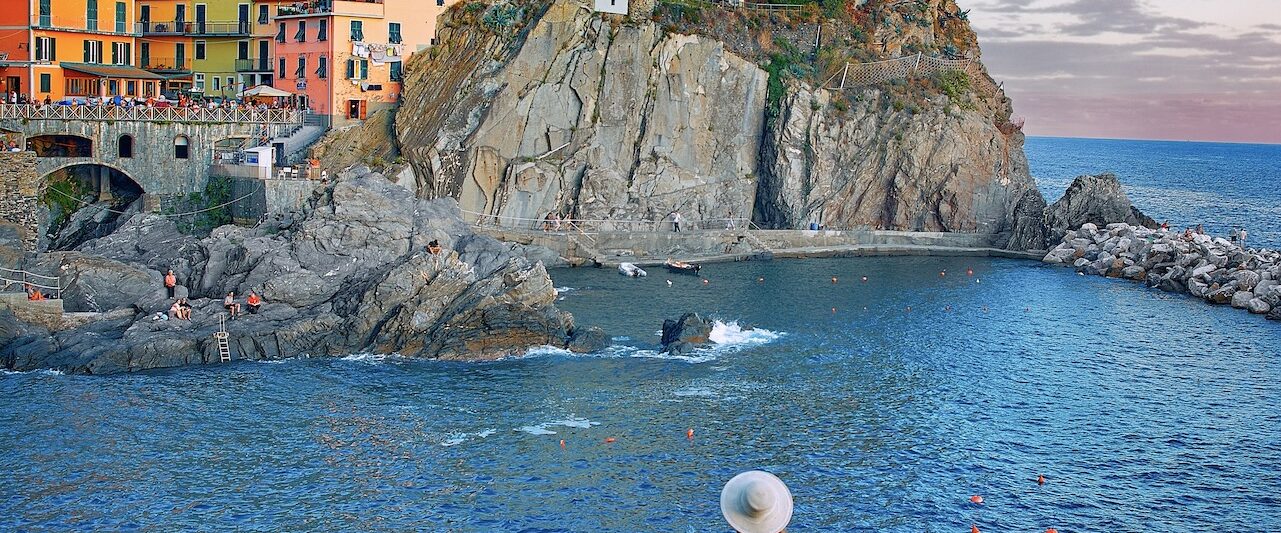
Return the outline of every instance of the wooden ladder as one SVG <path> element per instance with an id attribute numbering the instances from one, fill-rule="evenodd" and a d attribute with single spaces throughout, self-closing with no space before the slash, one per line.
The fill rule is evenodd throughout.
<path id="1" fill-rule="evenodd" d="M 217 342 L 220 358 L 220 362 L 230 362 L 231 360 L 229 346 L 229 334 L 226 330 L 225 321 L 225 317 L 220 314 L 220 330 L 213 335 Z"/>

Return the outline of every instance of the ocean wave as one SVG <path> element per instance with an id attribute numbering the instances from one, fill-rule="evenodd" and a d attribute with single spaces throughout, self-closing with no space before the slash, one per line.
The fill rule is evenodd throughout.
<path id="1" fill-rule="evenodd" d="M 0 375 L 23 375 L 27 374 L 42 375 L 47 375 L 62 376 L 67 375 L 63 372 L 55 369 L 38 369 L 26 371 L 16 371 L 5 369 L 0 369 Z"/>
<path id="2" fill-rule="evenodd" d="M 449 433 L 439 445 L 446 447 L 451 447 L 472 440 L 485 438 L 497 432 L 496 429 L 490 428 L 478 432 L 470 433 L 459 432 Z"/>
<path id="3" fill-rule="evenodd" d="M 402 363 L 406 361 L 406 358 L 398 354 L 380 354 L 364 352 L 349 355 L 339 359 L 340 361 L 357 362 L 367 364 L 380 364 L 385 362 L 392 363 Z"/>
<path id="4" fill-rule="evenodd" d="M 782 337 L 781 333 L 759 328 L 743 328 L 736 322 L 726 323 L 718 320 L 714 322 L 710 337 L 712 342 L 722 346 L 746 346 L 766 344 Z"/>
<path id="5" fill-rule="evenodd" d="M 566 294 L 570 292 L 576 291 L 578 289 L 571 287 L 557 287 L 554 289 L 556 293 L 558 295 Z"/>
<path id="6" fill-rule="evenodd" d="M 585 418 L 577 417 L 572 415 L 566 419 L 547 422 L 534 425 L 527 425 L 516 428 L 515 431 L 524 432 L 533 435 L 552 435 L 558 433 L 548 428 L 557 427 L 579 428 L 582 429 L 600 425 L 600 422 L 595 422 Z"/>

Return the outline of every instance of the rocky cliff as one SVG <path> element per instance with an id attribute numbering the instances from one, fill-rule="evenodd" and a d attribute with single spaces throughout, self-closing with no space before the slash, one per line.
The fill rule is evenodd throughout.
<path id="1" fill-rule="evenodd" d="M 678 210 L 690 221 L 749 217 L 765 227 L 798 227 L 814 221 L 829 226 L 999 234 L 1001 246 L 1009 238 L 1015 205 L 1033 186 L 1022 151 L 1022 134 L 1009 127 L 1010 105 L 976 62 L 961 82 L 940 90 L 934 80 L 904 80 L 872 88 L 833 90 L 816 88 L 835 51 L 844 53 L 873 45 L 850 38 L 864 30 L 837 24 L 826 31 L 842 36 L 812 52 L 806 50 L 824 17 L 799 15 L 786 19 L 771 15 L 740 21 L 740 11 L 708 8 L 697 22 L 682 24 L 668 20 L 663 8 L 639 22 L 594 13 L 579 1 L 457 5 L 442 21 L 437 47 L 412 59 L 396 125 L 397 141 L 416 172 L 422 197 L 455 197 L 467 211 L 514 219 L 538 219 L 555 210 L 582 219 L 660 219 Z M 904 7 L 892 2 L 847 2 L 845 19 L 905 28 L 884 33 L 878 45 L 888 55 L 963 46 L 977 62 L 977 42 L 953 0 L 928 0 Z"/>
<path id="2" fill-rule="evenodd" d="M 68 286 L 62 296 L 68 311 L 81 312 L 8 329 L 0 338 L 0 367 L 19 370 L 46 368 L 101 374 L 219 361 L 213 334 L 219 327 L 223 295 L 234 290 L 242 304 L 248 291 L 255 290 L 266 300 L 260 312 L 227 322 L 233 358 L 255 360 L 303 356 L 331 356 L 361 352 L 396 353 L 409 357 L 476 360 L 517 354 L 530 346 L 557 345 L 588 351 L 600 348 L 598 331 L 584 341 L 569 315 L 554 307 L 555 291 L 542 264 L 526 261 L 527 251 L 470 233 L 452 199 L 423 200 L 375 173 L 358 167 L 324 189 L 304 212 L 248 228 L 225 226 L 201 241 L 178 233 L 170 220 L 154 216 L 136 216 L 113 235 L 87 242 L 75 251 L 29 257 L 22 266 L 32 271 L 59 272 Z M 171 304 L 162 287 L 162 272 L 173 268 L 179 281 L 178 297 L 190 296 L 194 309 L 192 321 L 159 319 Z M 434 255 L 426 247 L 434 239 L 443 249 Z"/>

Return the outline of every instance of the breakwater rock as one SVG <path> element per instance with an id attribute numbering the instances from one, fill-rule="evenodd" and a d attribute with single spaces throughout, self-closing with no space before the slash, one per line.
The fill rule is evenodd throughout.
<path id="1" fill-rule="evenodd" d="M 572 316 L 555 308 L 556 293 L 543 264 L 525 259 L 535 252 L 471 233 L 453 199 L 423 200 L 364 167 L 344 173 L 316 194 L 304 211 L 247 228 L 224 226 L 202 240 L 180 234 L 171 220 L 156 216 L 136 216 L 111 235 L 85 243 L 72 252 L 41 254 L 27 258 L 22 267 L 35 272 L 58 272 L 68 286 L 63 296 L 69 315 L 7 328 L 0 337 L 0 367 L 16 370 L 52 368 L 70 372 L 106 374 L 220 361 L 214 335 L 225 312 L 221 297 L 234 290 L 241 305 L 251 289 L 266 300 L 259 311 L 226 322 L 232 359 L 264 360 L 303 356 L 335 356 L 366 352 L 455 360 L 484 360 L 519 354 L 532 346 L 555 345 L 582 351 L 598 351 L 609 338 L 596 330 L 576 328 Z M 162 319 L 172 302 L 162 285 L 163 272 L 173 268 L 178 280 L 177 297 L 191 297 L 192 320 Z M 436 254 L 428 249 L 432 240 L 441 246 Z"/>
<path id="2" fill-rule="evenodd" d="M 1153 229 L 1158 227 L 1157 223 L 1132 204 L 1115 174 L 1106 173 L 1097 175 L 1085 175 L 1077 177 L 1057 202 L 1047 206 L 1041 194 L 1035 190 L 1028 191 L 1015 208 L 1012 235 L 1006 247 L 1017 250 L 1046 250 L 1056 246 L 1058 237 L 1087 223 L 1102 226 L 1115 223 L 1121 223 Z"/>
<path id="3" fill-rule="evenodd" d="M 1248 249 L 1222 238 L 1152 229 L 1121 223 L 1110 224 L 1103 228 L 1088 222 L 1077 230 L 1066 232 L 1060 244 L 1049 252 L 1043 260 L 1047 263 L 1074 266 L 1080 273 L 1135 280 L 1168 292 L 1187 293 L 1215 304 L 1228 305 L 1281 321 L 1281 251 Z"/>
<path id="4" fill-rule="evenodd" d="M 675 320 L 669 319 L 665 320 L 662 329 L 661 344 L 665 353 L 683 354 L 688 353 L 699 347 L 709 344 L 713 323 L 694 313 L 687 313 Z"/>

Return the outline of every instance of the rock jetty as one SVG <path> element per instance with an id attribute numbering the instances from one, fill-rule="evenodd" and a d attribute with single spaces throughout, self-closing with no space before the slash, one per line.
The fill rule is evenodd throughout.
<path id="1" fill-rule="evenodd" d="M 1087 222 L 1077 230 L 1066 232 L 1060 244 L 1045 256 L 1044 263 L 1074 266 L 1080 273 L 1139 281 L 1168 292 L 1187 293 L 1217 305 L 1227 305 L 1281 321 L 1281 251 L 1248 249 L 1226 239 L 1200 234 L 1181 233 L 1117 223 L 1102 228 Z"/>
<path id="2" fill-rule="evenodd" d="M 78 373 L 105 374 L 218 362 L 220 358 L 213 334 L 219 330 L 223 296 L 234 290 L 240 302 L 253 289 L 266 300 L 260 311 L 227 323 L 233 360 L 265 360 L 304 356 L 339 356 L 362 352 L 454 360 L 484 360 L 519 354 L 533 346 L 555 345 L 586 353 L 604 348 L 609 338 L 595 328 L 577 328 L 571 315 L 555 308 L 556 292 L 542 262 L 527 259 L 540 251 L 472 234 L 453 199 L 424 200 L 364 167 L 343 173 L 319 192 L 302 212 L 249 227 L 223 226 L 202 240 L 180 234 L 171 220 L 153 215 L 136 215 L 111 235 L 86 242 L 72 252 L 45 253 L 24 258 L 21 267 L 34 272 L 59 273 L 67 286 L 62 296 L 68 314 L 41 318 L 0 316 L 0 367 L 20 371 L 49 368 Z M 193 320 L 162 319 L 172 302 L 162 285 L 163 272 L 173 268 L 178 280 L 177 297 L 191 298 Z M 437 254 L 429 251 L 432 240 L 441 246 Z"/>

